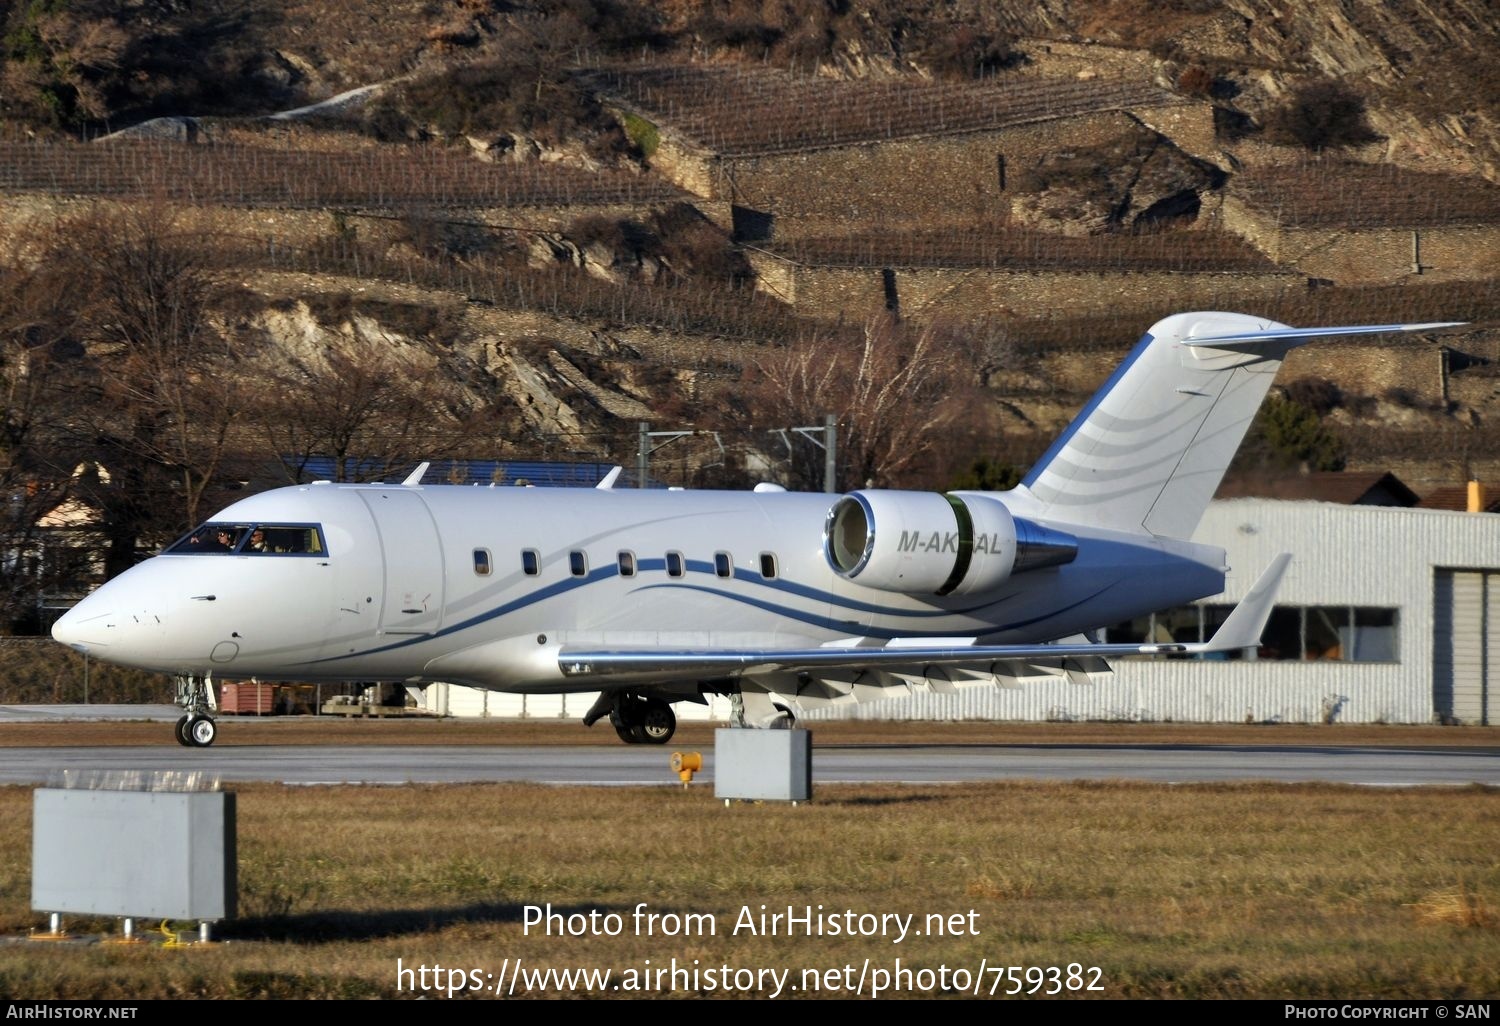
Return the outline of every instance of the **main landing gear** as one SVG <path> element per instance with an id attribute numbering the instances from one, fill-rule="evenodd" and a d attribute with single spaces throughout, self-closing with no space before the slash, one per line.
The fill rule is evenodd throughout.
<path id="1" fill-rule="evenodd" d="M 669 704 L 659 699 L 622 691 L 604 694 L 584 718 L 584 725 L 590 726 L 607 713 L 619 739 L 629 744 L 666 744 L 675 733 L 676 717 Z"/>
<path id="2" fill-rule="evenodd" d="M 178 676 L 176 680 L 177 688 L 177 702 L 188 712 L 176 722 L 175 735 L 179 744 L 189 747 L 208 747 L 216 740 L 217 726 L 210 714 L 213 707 L 211 687 L 207 677 L 193 676 Z"/>

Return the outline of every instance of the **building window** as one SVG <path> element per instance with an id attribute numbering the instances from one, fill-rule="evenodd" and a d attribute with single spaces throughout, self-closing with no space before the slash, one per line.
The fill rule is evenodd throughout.
<path id="1" fill-rule="evenodd" d="M 726 552 L 720 551 L 715 553 L 714 560 L 715 572 L 718 577 L 723 578 L 731 578 L 733 575 L 733 565 L 731 555 Z"/>
<path id="2" fill-rule="evenodd" d="M 1272 661 L 1316 661 L 1397 662 L 1399 612 L 1396 608 L 1347 606 L 1274 606 L 1255 658 Z M 1222 603 L 1176 607 L 1116 625 L 1105 632 L 1105 639 L 1112 643 L 1202 642 L 1210 640 L 1234 607 Z M 1241 652 L 1212 653 L 1208 658 L 1240 659 Z"/>
<path id="3" fill-rule="evenodd" d="M 532 549 L 527 549 L 521 551 L 521 561 L 524 574 L 531 576 L 535 576 L 539 574 L 540 559 L 538 550 Z"/>
<path id="4" fill-rule="evenodd" d="M 1393 608 L 1341 606 L 1278 607 L 1274 610 L 1263 637 L 1260 659 L 1319 661 L 1398 662 L 1397 630 L 1399 612 Z"/>
<path id="5" fill-rule="evenodd" d="M 489 576 L 492 570 L 491 557 L 489 550 L 482 548 L 475 548 L 473 552 L 473 565 L 475 574 L 479 576 Z"/>
<path id="6" fill-rule="evenodd" d="M 669 577 L 679 578 L 684 576 L 684 561 L 683 556 L 680 552 L 674 551 L 669 551 L 666 555 L 666 566 Z"/>
<path id="7" fill-rule="evenodd" d="M 617 558 L 618 572 L 621 577 L 634 577 L 636 573 L 636 559 L 634 553 L 627 550 L 621 550 L 618 554 Z"/>
<path id="8" fill-rule="evenodd" d="M 760 564 L 760 572 L 762 577 L 766 579 L 775 579 L 778 575 L 777 558 L 773 553 L 763 552 L 759 556 Z"/>
<path id="9" fill-rule="evenodd" d="M 571 574 L 576 577 L 582 577 L 587 575 L 587 561 L 585 552 L 574 550 L 569 552 L 569 564 Z"/>

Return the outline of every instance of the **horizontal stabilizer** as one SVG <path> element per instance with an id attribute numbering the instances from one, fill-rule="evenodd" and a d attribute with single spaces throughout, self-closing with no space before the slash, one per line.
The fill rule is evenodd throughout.
<path id="1" fill-rule="evenodd" d="M 1293 341 L 1324 337 L 1415 332 L 1462 326 L 1466 322 L 1432 322 L 1423 323 L 1317 327 L 1313 328 L 1287 328 L 1222 334 L 1192 335 L 1181 339 L 1184 345 L 1195 347 L 1233 348 L 1246 347 L 1251 343 Z"/>
<path id="2" fill-rule="evenodd" d="M 1459 322 L 1441 322 L 1301 328 L 1250 315 L 1212 311 L 1175 314 L 1157 322 L 1047 453 L 1032 468 L 1015 494 L 1035 519 L 1189 540 L 1252 422 L 1285 355 L 1304 341 L 1322 337 L 1367 335 L 1429 330 L 1454 326 Z"/>

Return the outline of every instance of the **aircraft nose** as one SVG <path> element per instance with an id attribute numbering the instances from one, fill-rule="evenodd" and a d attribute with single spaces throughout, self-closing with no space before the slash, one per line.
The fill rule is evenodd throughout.
<path id="1" fill-rule="evenodd" d="M 55 640 L 81 652 L 87 652 L 108 647 L 107 637 L 115 619 L 113 612 L 104 604 L 98 602 L 91 596 L 83 599 L 54 623 L 50 634 Z"/>
<path id="2" fill-rule="evenodd" d="M 128 573 L 103 585 L 59 618 L 52 628 L 53 638 L 75 650 L 115 662 L 133 666 L 153 654 L 159 646 L 164 626 L 164 604 L 156 588 L 146 587 L 150 582 L 138 574 Z"/>

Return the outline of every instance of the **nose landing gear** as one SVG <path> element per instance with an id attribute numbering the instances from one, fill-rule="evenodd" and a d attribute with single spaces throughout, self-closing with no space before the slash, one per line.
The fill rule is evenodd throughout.
<path id="1" fill-rule="evenodd" d="M 192 676 L 178 676 L 176 680 L 177 688 L 177 702 L 188 712 L 175 723 L 175 736 L 178 743 L 188 747 L 209 747 L 215 742 L 218 727 L 210 714 L 213 708 L 212 693 L 208 677 Z"/>

